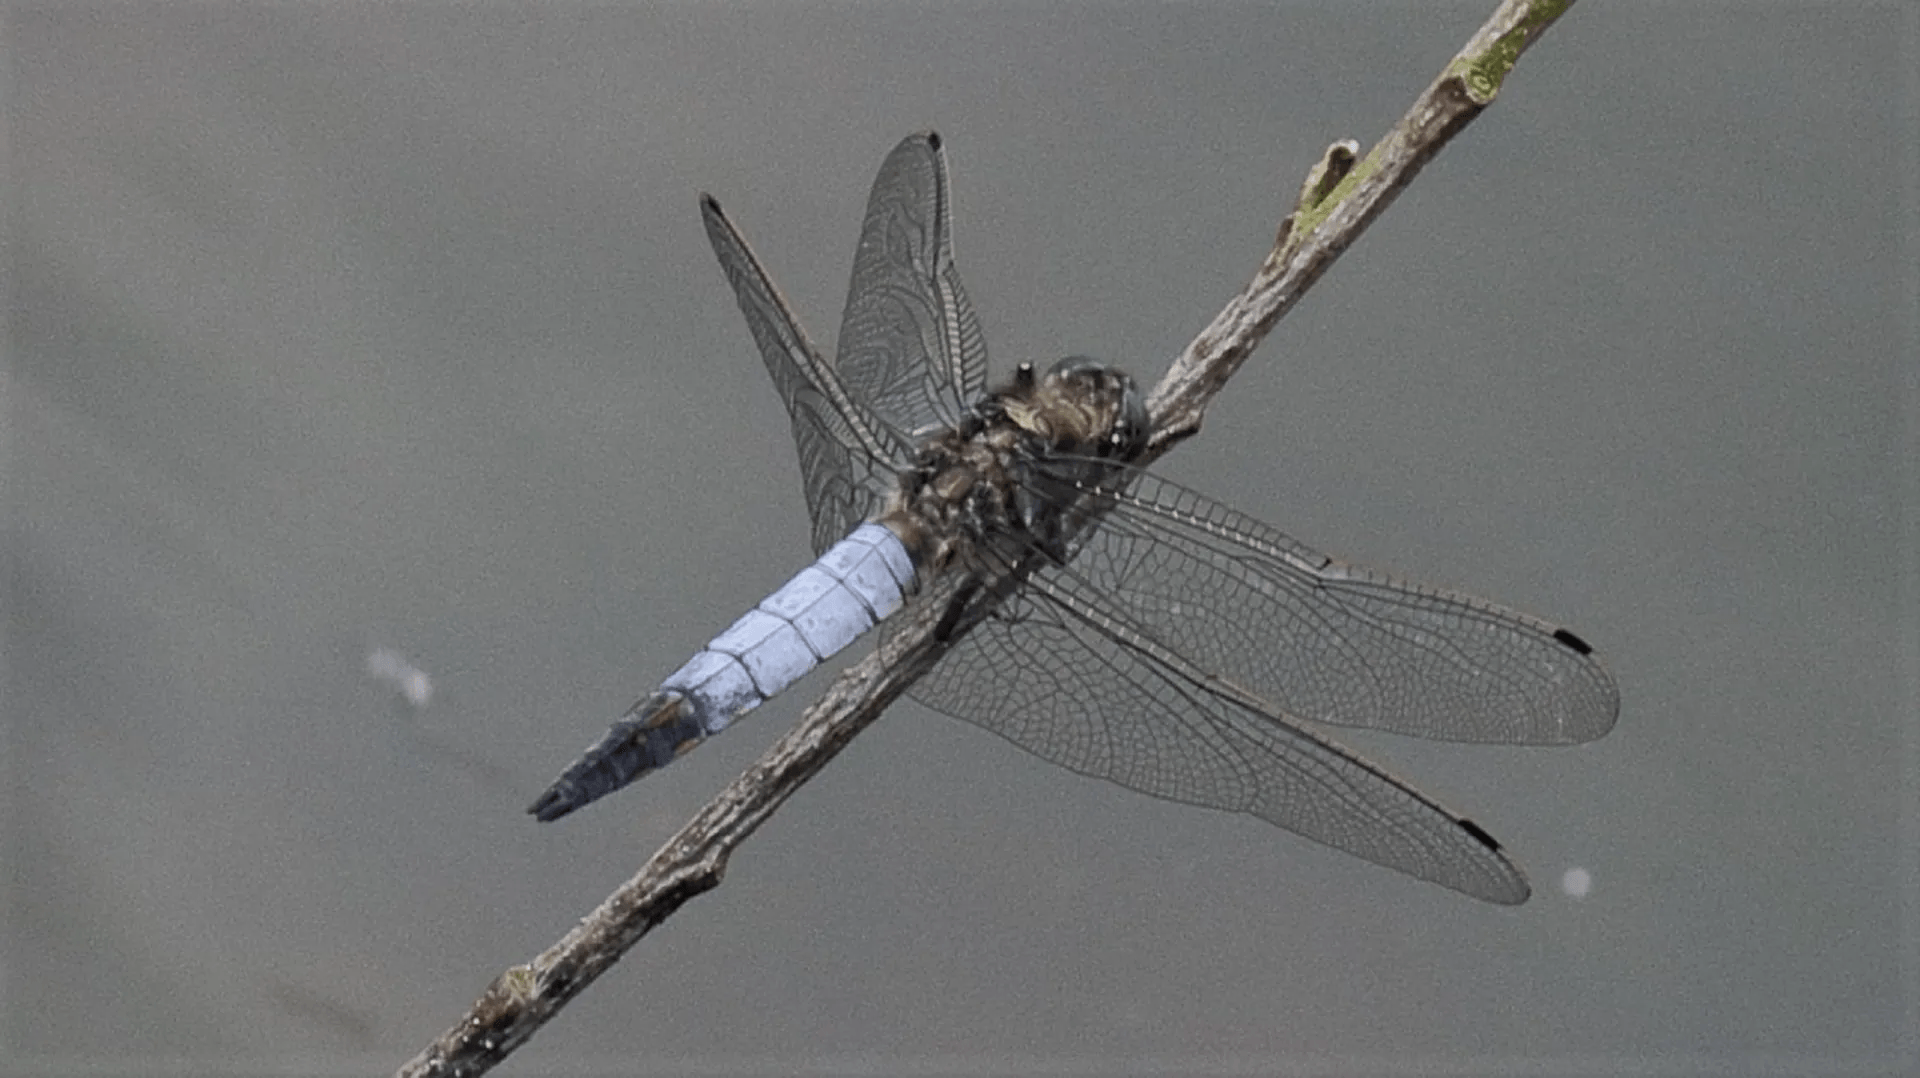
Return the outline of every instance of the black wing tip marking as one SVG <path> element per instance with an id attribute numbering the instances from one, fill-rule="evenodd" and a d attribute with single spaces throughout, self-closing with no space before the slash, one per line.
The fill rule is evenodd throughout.
<path id="1" fill-rule="evenodd" d="M 943 141 L 939 133 L 933 130 L 929 130 L 923 133 L 924 138 L 929 147 L 937 151 L 941 149 Z"/>
<path id="2" fill-rule="evenodd" d="M 1501 844 L 1477 823 L 1467 817 L 1455 817 L 1455 823 L 1497 859 L 1509 871 L 1490 889 L 1451 884 L 1457 889 L 1472 896 L 1498 905 L 1513 906 L 1524 904 L 1531 896 L 1531 888 L 1521 873 L 1509 861 Z"/>
<path id="3" fill-rule="evenodd" d="M 1466 832 L 1490 851 L 1497 853 L 1502 852 L 1503 848 L 1497 840 L 1471 819 L 1461 817 L 1456 819 L 1457 824 Z"/>
<path id="4" fill-rule="evenodd" d="M 724 213 L 716 198 L 708 192 L 701 191 L 699 195 L 699 200 L 703 214 L 724 217 Z"/>
<path id="5" fill-rule="evenodd" d="M 1553 637 L 1556 641 L 1583 656 L 1593 654 L 1593 648 L 1584 640 L 1570 631 L 1562 628 L 1554 630 Z"/>

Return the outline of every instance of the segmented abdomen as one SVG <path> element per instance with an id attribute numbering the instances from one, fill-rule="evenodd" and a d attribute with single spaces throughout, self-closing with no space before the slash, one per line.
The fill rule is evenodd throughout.
<path id="1" fill-rule="evenodd" d="M 528 809 L 542 821 L 554 820 L 657 769 L 784 689 L 898 609 L 914 579 L 912 560 L 902 542 L 887 528 L 871 523 L 860 526 L 728 628 L 622 717 Z"/>

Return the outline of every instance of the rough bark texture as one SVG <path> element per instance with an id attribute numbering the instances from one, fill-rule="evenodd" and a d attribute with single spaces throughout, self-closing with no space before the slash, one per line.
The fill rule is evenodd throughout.
<path id="1" fill-rule="evenodd" d="M 943 609 L 923 601 L 898 616 L 913 619 L 908 631 L 885 634 L 872 654 L 843 673 L 790 732 L 683 827 L 643 868 L 550 949 L 496 977 L 466 1015 L 396 1073 L 403 1076 L 481 1075 L 523 1043 L 642 937 L 694 896 L 718 886 L 733 849 L 940 659 L 950 645 L 934 634 Z M 1362 159 L 1351 140 L 1333 144 L 1309 173 L 1293 211 L 1281 222 L 1274 248 L 1249 283 L 1194 340 L 1163 377 L 1148 401 L 1155 432 L 1144 464 L 1199 430 L 1206 406 L 1276 323 L 1447 142 L 1491 102 L 1518 56 L 1568 7 L 1572 0 L 1505 0 L 1389 133 Z"/>

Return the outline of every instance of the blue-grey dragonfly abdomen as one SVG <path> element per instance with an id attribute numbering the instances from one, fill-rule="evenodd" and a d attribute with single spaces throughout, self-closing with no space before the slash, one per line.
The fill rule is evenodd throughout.
<path id="1" fill-rule="evenodd" d="M 915 578 L 913 563 L 904 544 L 883 525 L 868 523 L 860 526 L 715 638 L 699 653 L 663 681 L 657 692 L 636 704 L 528 809 L 543 822 L 555 819 L 612 792 L 667 763 L 786 688 L 898 609 Z"/>

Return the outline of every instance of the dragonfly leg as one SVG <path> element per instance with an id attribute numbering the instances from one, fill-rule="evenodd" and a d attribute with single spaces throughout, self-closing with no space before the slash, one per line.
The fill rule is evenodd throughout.
<path id="1" fill-rule="evenodd" d="M 978 582 L 969 581 L 957 589 L 948 601 L 947 607 L 934 631 L 935 638 L 944 642 L 951 638 L 972 600 L 980 588 Z"/>

